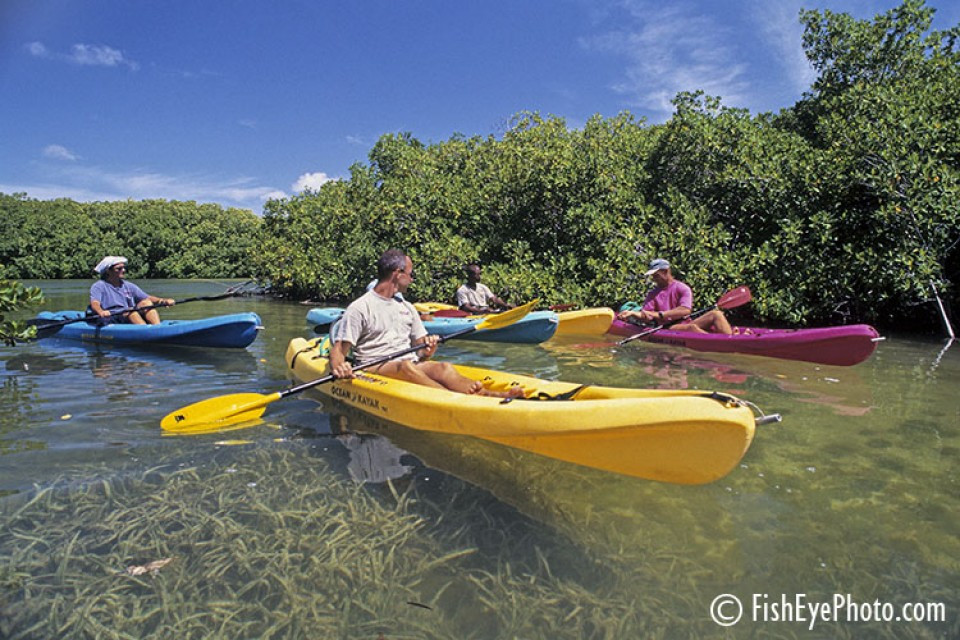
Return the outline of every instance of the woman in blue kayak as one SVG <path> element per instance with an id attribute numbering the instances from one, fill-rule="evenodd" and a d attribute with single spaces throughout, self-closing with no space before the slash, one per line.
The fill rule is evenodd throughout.
<path id="1" fill-rule="evenodd" d="M 100 279 L 90 287 L 90 310 L 100 316 L 103 323 L 159 324 L 160 318 L 155 306 L 173 306 L 176 302 L 172 299 L 165 299 L 150 295 L 134 284 L 126 281 L 126 267 L 128 260 L 121 256 L 107 256 L 96 265 L 95 271 L 100 274 Z M 125 310 L 142 309 L 128 313 L 117 314 L 117 311 Z"/>

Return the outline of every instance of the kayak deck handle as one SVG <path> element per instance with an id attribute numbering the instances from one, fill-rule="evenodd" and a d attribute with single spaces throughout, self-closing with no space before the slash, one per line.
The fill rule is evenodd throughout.
<path id="1" fill-rule="evenodd" d="M 758 426 L 769 424 L 782 422 L 782 417 L 779 413 L 770 414 L 766 414 L 755 404 L 749 401 L 741 399 L 737 399 L 737 402 L 749 407 L 758 414 L 755 418 L 755 425 Z M 719 396 L 724 395 L 714 392 L 714 395 Z"/>

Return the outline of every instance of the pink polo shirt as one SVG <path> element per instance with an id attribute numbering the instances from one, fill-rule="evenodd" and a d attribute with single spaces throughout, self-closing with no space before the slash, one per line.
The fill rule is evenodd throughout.
<path id="1" fill-rule="evenodd" d="M 692 291 L 690 287 L 684 283 L 678 280 L 673 280 L 667 287 L 661 288 L 655 288 L 649 292 L 643 304 L 642 309 L 646 311 L 661 312 L 665 312 L 680 306 L 685 307 L 692 310 Z"/>

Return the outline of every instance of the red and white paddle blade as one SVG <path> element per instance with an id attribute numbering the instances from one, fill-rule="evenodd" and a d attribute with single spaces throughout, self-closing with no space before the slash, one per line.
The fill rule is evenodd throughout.
<path id="1" fill-rule="evenodd" d="M 740 286 L 725 292 L 717 302 L 717 307 L 721 309 L 730 309 L 738 307 L 748 303 L 752 300 L 752 294 L 748 286 Z"/>

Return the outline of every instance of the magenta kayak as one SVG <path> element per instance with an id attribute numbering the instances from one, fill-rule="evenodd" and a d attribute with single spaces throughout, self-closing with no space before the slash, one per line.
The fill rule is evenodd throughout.
<path id="1" fill-rule="evenodd" d="M 738 353 L 812 362 L 830 365 L 851 366 L 866 360 L 874 351 L 880 336 L 872 326 L 863 324 L 803 329 L 772 329 L 739 327 L 734 335 L 696 333 L 663 329 L 641 339 L 649 342 L 679 346 L 706 352 Z M 615 319 L 608 333 L 625 336 L 633 335 L 648 328 Z"/>

